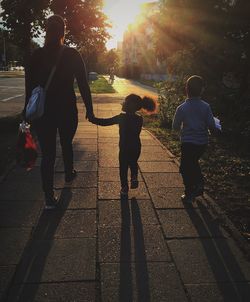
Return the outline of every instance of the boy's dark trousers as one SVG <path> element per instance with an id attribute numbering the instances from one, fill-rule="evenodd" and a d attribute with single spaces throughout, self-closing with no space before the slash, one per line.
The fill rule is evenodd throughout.
<path id="1" fill-rule="evenodd" d="M 180 172 L 182 176 L 184 185 L 185 187 L 185 194 L 188 195 L 192 194 L 197 187 L 198 186 L 203 186 L 204 181 L 203 177 L 199 163 L 199 160 L 205 151 L 207 146 L 208 145 L 200 145 L 189 143 L 182 143 L 181 148 L 181 159 Z"/>
<path id="2" fill-rule="evenodd" d="M 122 188 L 123 187 L 126 186 L 128 186 L 128 168 L 130 168 L 131 172 L 131 178 L 138 177 L 138 164 L 137 162 L 139 158 L 141 151 L 141 150 L 139 147 L 138 149 L 130 150 L 121 150 L 120 148 L 119 157 L 120 179 Z"/>
<path id="3" fill-rule="evenodd" d="M 77 128 L 78 118 L 76 114 L 69 114 L 63 118 L 48 118 L 44 117 L 38 122 L 34 124 L 35 128 L 38 138 L 42 153 L 41 169 L 42 183 L 44 192 L 49 195 L 53 193 L 54 171 L 54 167 L 56 155 L 56 151 L 57 129 L 59 133 L 65 170 L 65 173 L 71 173 L 73 168 L 73 154 L 72 141 Z"/>

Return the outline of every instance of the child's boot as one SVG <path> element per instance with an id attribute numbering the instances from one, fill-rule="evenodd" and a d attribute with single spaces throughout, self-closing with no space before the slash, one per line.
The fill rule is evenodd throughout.
<path id="1" fill-rule="evenodd" d="M 128 196 L 128 192 L 129 190 L 128 185 L 125 185 L 121 187 L 120 193 L 121 197 L 127 197 Z"/>
<path id="2" fill-rule="evenodd" d="M 130 188 L 132 189 L 134 189 L 138 188 L 139 184 L 137 176 L 133 176 L 131 177 L 131 181 Z"/>

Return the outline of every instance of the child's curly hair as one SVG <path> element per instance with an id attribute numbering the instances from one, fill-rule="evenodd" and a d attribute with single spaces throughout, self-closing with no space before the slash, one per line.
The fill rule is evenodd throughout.
<path id="1" fill-rule="evenodd" d="M 143 109 L 148 112 L 152 113 L 155 112 L 157 105 L 156 101 L 153 99 L 149 97 L 145 96 L 142 99 L 139 95 L 133 94 L 129 94 L 125 99 L 125 111 L 128 112 L 135 112 L 140 110 Z"/>

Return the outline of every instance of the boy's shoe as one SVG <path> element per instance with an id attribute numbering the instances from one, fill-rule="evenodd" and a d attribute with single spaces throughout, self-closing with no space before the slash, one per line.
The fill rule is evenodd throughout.
<path id="1" fill-rule="evenodd" d="M 47 198 L 45 202 L 45 206 L 44 209 L 47 210 L 53 210 L 57 208 L 58 204 L 58 199 L 53 196 L 54 197 Z"/>
<path id="2" fill-rule="evenodd" d="M 138 188 L 139 184 L 137 177 L 132 177 L 131 180 L 130 188 L 133 189 L 134 189 Z"/>
<path id="3" fill-rule="evenodd" d="M 128 192 L 129 190 L 127 185 L 122 187 L 121 186 L 120 195 L 123 197 L 127 197 L 128 196 Z"/>
<path id="4" fill-rule="evenodd" d="M 192 203 L 194 201 L 195 197 L 192 193 L 192 195 L 188 195 L 184 194 L 181 196 L 182 201 L 186 203 Z"/>
<path id="5" fill-rule="evenodd" d="M 71 185 L 74 179 L 76 178 L 77 174 L 76 170 L 72 170 L 72 172 L 70 174 L 66 173 L 65 178 L 65 184 L 67 185 Z"/>

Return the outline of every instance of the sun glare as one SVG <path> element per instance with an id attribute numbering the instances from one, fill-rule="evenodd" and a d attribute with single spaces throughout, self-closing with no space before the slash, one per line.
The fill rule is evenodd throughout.
<path id="1" fill-rule="evenodd" d="M 118 41 L 122 41 L 123 35 L 127 28 L 129 24 L 133 23 L 136 17 L 140 11 L 140 5 L 144 3 L 151 2 L 155 1 L 139 0 L 104 0 L 104 6 L 103 11 L 108 17 L 111 23 L 112 27 L 109 31 L 112 37 L 106 45 L 108 49 L 116 48 Z"/>

